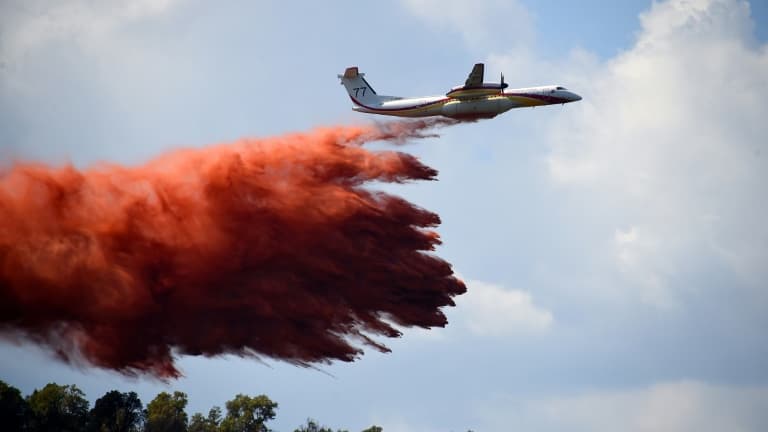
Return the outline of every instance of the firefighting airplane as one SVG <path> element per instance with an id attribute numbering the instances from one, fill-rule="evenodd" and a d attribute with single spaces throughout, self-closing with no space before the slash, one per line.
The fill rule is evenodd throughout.
<path id="1" fill-rule="evenodd" d="M 360 112 L 393 116 L 412 117 L 442 116 L 460 119 L 469 119 L 492 118 L 513 108 L 569 103 L 581 100 L 580 96 L 561 86 L 554 85 L 504 90 L 508 87 L 502 74 L 500 83 L 483 83 L 484 71 L 484 63 L 474 64 L 472 71 L 463 86 L 454 87 L 444 96 L 433 96 L 408 98 L 378 95 L 364 78 L 365 74 L 358 71 L 358 67 L 348 67 L 342 75 L 338 75 L 354 103 L 353 110 Z"/>

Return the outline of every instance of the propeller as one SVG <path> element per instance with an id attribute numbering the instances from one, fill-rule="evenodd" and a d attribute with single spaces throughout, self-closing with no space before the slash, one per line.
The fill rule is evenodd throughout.
<path id="1" fill-rule="evenodd" d="M 500 81 L 500 93 L 503 93 L 503 90 L 508 86 L 504 81 L 504 76 L 502 71 Z"/>

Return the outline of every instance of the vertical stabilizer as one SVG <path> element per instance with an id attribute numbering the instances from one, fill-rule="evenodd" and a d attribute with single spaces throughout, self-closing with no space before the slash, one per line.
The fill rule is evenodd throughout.
<path id="1" fill-rule="evenodd" d="M 376 93 L 375 91 L 365 79 L 364 74 L 359 72 L 357 67 L 350 67 L 345 70 L 344 75 L 337 75 L 341 80 L 342 85 L 344 85 L 351 99 L 358 105 L 367 106 L 371 106 L 380 104 L 382 100 Z"/>

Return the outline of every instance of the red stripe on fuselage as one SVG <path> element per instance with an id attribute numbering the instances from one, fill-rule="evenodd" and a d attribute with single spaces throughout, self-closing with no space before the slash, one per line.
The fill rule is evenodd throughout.
<path id="1" fill-rule="evenodd" d="M 443 98 L 436 101 L 420 104 L 402 108 L 377 108 L 368 106 L 362 103 L 350 95 L 351 100 L 357 105 L 370 110 L 377 111 L 396 112 L 401 111 L 405 111 L 419 108 L 423 108 L 431 105 L 440 103 L 451 100 L 451 98 Z"/>
<path id="2" fill-rule="evenodd" d="M 516 96 L 529 98 L 543 101 L 552 104 L 569 102 L 569 99 L 561 98 L 556 96 L 552 96 L 540 94 L 530 93 L 504 93 L 503 96 Z"/>
<path id="3" fill-rule="evenodd" d="M 437 104 L 443 103 L 452 100 L 462 100 L 460 99 L 447 97 L 434 101 L 401 108 L 393 108 L 373 107 L 365 105 L 352 96 L 350 94 L 350 98 L 356 105 L 372 111 L 391 112 L 402 112 L 426 107 Z M 523 97 L 542 101 L 549 104 L 567 103 L 569 100 L 561 97 L 531 93 L 503 93 L 498 95 L 503 97 L 508 96 L 512 96 Z"/>

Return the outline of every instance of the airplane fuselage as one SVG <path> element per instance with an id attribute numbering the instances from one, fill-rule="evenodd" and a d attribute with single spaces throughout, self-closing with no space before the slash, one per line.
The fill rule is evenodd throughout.
<path id="1" fill-rule="evenodd" d="M 484 67 L 482 63 L 475 64 L 464 85 L 454 87 L 443 96 L 433 96 L 408 98 L 393 96 L 385 96 L 377 94 L 356 67 L 348 67 L 342 75 L 338 75 L 354 105 L 353 110 L 366 113 L 405 117 L 417 117 L 440 116 L 463 119 L 492 118 L 513 108 L 532 107 L 543 105 L 562 104 L 581 100 L 580 96 L 563 87 L 554 85 L 513 89 L 508 89 L 502 74 L 500 83 L 483 82 Z"/>
<path id="2" fill-rule="evenodd" d="M 528 87 L 501 91 L 497 89 L 476 89 L 472 95 L 473 90 L 462 90 L 459 98 L 453 96 L 450 91 L 446 96 L 435 96 L 412 98 L 393 98 L 373 104 L 366 104 L 350 95 L 354 103 L 353 110 L 367 113 L 406 117 L 443 116 L 453 118 L 490 118 L 514 108 L 529 107 L 567 103 L 580 100 L 579 96 L 561 87 L 555 86 Z"/>

